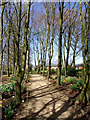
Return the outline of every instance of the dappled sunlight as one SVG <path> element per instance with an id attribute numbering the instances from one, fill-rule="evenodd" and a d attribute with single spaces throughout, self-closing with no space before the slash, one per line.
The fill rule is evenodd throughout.
<path id="1" fill-rule="evenodd" d="M 74 104 L 70 103 L 70 102 L 69 98 L 66 96 L 64 96 L 63 91 L 60 91 L 60 89 L 56 89 L 55 86 L 52 85 L 49 81 L 40 75 L 36 75 L 38 76 L 37 78 L 35 75 L 31 75 L 30 81 L 32 81 L 30 84 L 30 87 L 28 82 L 28 88 L 30 95 L 29 95 L 27 100 L 23 103 L 22 104 L 21 106 L 23 106 L 21 111 L 18 107 L 18 112 L 13 119 L 18 119 L 16 118 L 23 120 L 53 120 L 67 119 L 72 118 L 72 115 L 75 115 L 77 114 L 79 110 L 78 110 L 76 114 L 75 114 L 75 110 L 74 106 L 71 106 Z M 48 81 L 48 83 L 46 82 Z"/>

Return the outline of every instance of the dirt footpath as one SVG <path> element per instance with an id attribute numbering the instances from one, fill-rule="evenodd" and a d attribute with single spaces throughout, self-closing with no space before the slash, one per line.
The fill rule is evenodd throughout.
<path id="1" fill-rule="evenodd" d="M 32 74 L 28 83 L 27 82 L 28 88 L 28 98 L 25 102 L 23 101 L 17 110 L 17 113 L 13 119 L 16 120 L 74 120 L 75 115 L 76 113 L 74 107 L 69 104 L 68 97 L 66 97 L 63 93 L 63 91 L 59 91 L 58 89 L 54 89 L 56 88 L 47 80 L 46 79 L 46 78 L 40 75 L 36 74 Z"/>

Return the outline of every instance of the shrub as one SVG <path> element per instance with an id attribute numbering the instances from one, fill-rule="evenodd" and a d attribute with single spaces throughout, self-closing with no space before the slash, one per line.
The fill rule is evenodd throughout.
<path id="1" fill-rule="evenodd" d="M 77 85 L 73 84 L 70 88 L 74 91 L 78 90 L 78 89 Z"/>
<path id="2" fill-rule="evenodd" d="M 14 90 L 15 92 L 15 82 L 11 82 L 6 85 L 3 85 L 1 86 L 2 94 L 6 92 L 8 92 L 12 94 L 13 92 Z M 24 83 L 21 83 L 22 92 L 25 92 L 26 91 L 26 87 L 22 84 Z"/>
<path id="3" fill-rule="evenodd" d="M 73 83 L 73 81 L 72 77 L 68 76 L 66 79 L 66 82 Z"/>
<path id="4" fill-rule="evenodd" d="M 73 67 L 68 66 L 67 69 L 67 75 L 70 76 L 76 76 L 76 69 Z"/>
<path id="5" fill-rule="evenodd" d="M 75 68 L 70 66 L 68 66 L 67 69 L 67 75 L 70 76 L 76 76 L 77 73 Z M 61 72 L 62 75 L 65 75 L 65 68 L 63 68 Z"/>
<path id="6" fill-rule="evenodd" d="M 11 82 L 11 80 L 16 81 L 16 77 L 14 76 L 15 77 L 11 76 L 13 77 L 8 77 L 8 81 Z"/>
<path id="7" fill-rule="evenodd" d="M 76 81 L 76 77 L 72 77 L 68 76 L 66 79 L 66 82 L 68 82 L 72 84 L 76 84 L 77 80 Z"/>
<path id="8" fill-rule="evenodd" d="M 44 74 L 47 75 L 48 74 L 48 70 L 44 70 Z M 41 70 L 41 75 L 43 72 L 43 70 Z"/>
<path id="9" fill-rule="evenodd" d="M 13 92 L 15 89 L 15 83 L 11 82 L 13 83 L 8 83 L 7 85 L 3 85 L 1 86 L 2 92 L 3 93 L 7 92 L 12 93 L 13 93 Z"/>
<path id="10" fill-rule="evenodd" d="M 37 74 L 37 70 L 34 70 L 29 73 L 33 74 Z"/>
<path id="11" fill-rule="evenodd" d="M 76 76 L 78 77 L 82 77 L 83 71 L 83 69 L 79 69 L 77 70 L 76 71 Z"/>
<path id="12" fill-rule="evenodd" d="M 57 79 L 57 76 L 54 76 L 54 79 Z"/>
<path id="13" fill-rule="evenodd" d="M 51 69 L 51 74 L 57 74 L 57 70 L 53 69 Z"/>
<path id="14" fill-rule="evenodd" d="M 81 80 L 76 81 L 76 79 L 73 83 L 73 86 L 72 84 L 71 89 L 73 89 L 73 91 L 79 90 L 83 88 L 84 86 L 84 82 Z"/>
<path id="15" fill-rule="evenodd" d="M 82 80 L 78 80 L 77 82 L 78 86 L 80 86 L 84 87 L 84 82 Z"/>
<path id="16" fill-rule="evenodd" d="M 61 83 L 65 82 L 66 80 L 66 76 L 62 76 L 61 79 Z"/>

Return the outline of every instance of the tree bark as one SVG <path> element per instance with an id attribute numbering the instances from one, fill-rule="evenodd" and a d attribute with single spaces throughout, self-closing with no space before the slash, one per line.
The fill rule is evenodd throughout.
<path id="1" fill-rule="evenodd" d="M 17 80 L 15 86 L 15 96 L 16 102 L 17 104 L 21 102 L 21 80 L 20 76 L 21 72 L 20 63 L 20 47 L 19 49 L 20 45 L 19 46 L 20 42 L 20 38 L 21 24 L 21 14 L 22 6 L 22 2 L 20 1 L 19 15 L 19 23 L 17 37 L 18 35 L 18 41 L 17 39 L 16 44 L 17 56 L 16 54 L 17 58 L 16 60 L 17 66 Z"/>
<path id="2" fill-rule="evenodd" d="M 63 12 L 64 2 L 61 2 L 61 6 L 59 1 L 59 6 L 60 20 L 60 27 L 59 36 L 59 40 L 58 53 L 58 84 L 60 85 L 61 76 L 61 72 L 62 64 L 61 66 L 62 60 L 62 32 L 63 18 Z"/>
<path id="3" fill-rule="evenodd" d="M 69 54 L 71 41 L 71 23 L 70 10 L 70 1 L 69 3 L 69 23 L 68 27 L 69 25 L 68 30 L 69 28 L 68 33 L 68 37 L 67 50 L 67 54 L 65 67 L 65 76 L 67 76 L 67 70 L 68 64 Z"/>
<path id="4" fill-rule="evenodd" d="M 86 37 L 85 42 L 84 44 L 83 33 L 81 33 L 82 37 L 83 52 L 83 63 L 85 63 L 84 68 L 85 66 L 84 70 L 85 74 L 84 72 L 85 77 L 84 78 L 86 82 L 83 89 L 82 90 L 81 94 L 80 95 L 80 100 L 86 104 L 88 103 L 89 99 L 90 96 L 88 95 L 87 91 L 88 89 L 90 93 L 90 88 L 89 84 L 90 78 L 89 80 L 90 76 L 90 72 L 89 68 L 90 64 L 89 61 L 90 63 L 89 54 L 90 54 L 89 51 L 90 53 L 88 46 L 90 45 L 88 45 L 90 38 L 90 32 L 89 34 L 90 28 L 90 3 L 89 1 L 89 6 L 85 9 L 87 9 L 87 19 L 86 17 L 85 22 L 86 32 L 85 30 L 86 34 Z M 83 32 L 83 22 L 82 17 L 81 19 L 81 23 L 82 31 L 80 32 Z M 80 17 L 81 17 L 81 13 L 82 7 L 80 2 L 80 4 Z M 86 48 L 84 46 L 85 44 Z M 87 25 L 86 23 L 87 21 Z"/>
<path id="5" fill-rule="evenodd" d="M 10 74 L 9 72 L 10 72 L 9 68 L 10 70 L 9 66 L 10 64 L 9 59 L 10 61 L 10 55 L 9 51 L 11 51 L 9 49 L 10 45 L 9 47 L 10 35 L 10 23 L 11 25 L 10 20 L 10 2 L 9 5 L 9 19 L 8 32 L 8 43 L 7 47 L 8 47 L 7 60 L 7 70 L 8 68 L 7 74 L 9 78 Z"/>

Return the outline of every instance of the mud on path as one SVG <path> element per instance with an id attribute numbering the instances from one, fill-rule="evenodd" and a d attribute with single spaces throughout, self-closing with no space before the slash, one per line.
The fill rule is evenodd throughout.
<path id="1" fill-rule="evenodd" d="M 18 107 L 17 112 L 13 119 L 14 120 L 74 120 L 74 118 L 73 118 L 76 114 L 76 112 L 74 108 L 69 104 L 68 97 L 63 94 L 63 91 L 60 91 L 53 86 L 52 83 L 51 83 L 44 77 L 40 75 L 36 74 L 32 74 L 30 77 L 30 79 L 28 83 L 27 82 L 28 92 L 29 90 L 28 95 L 29 95 L 27 100 L 25 102 L 21 103 L 22 104 Z"/>

